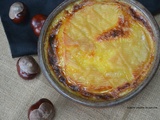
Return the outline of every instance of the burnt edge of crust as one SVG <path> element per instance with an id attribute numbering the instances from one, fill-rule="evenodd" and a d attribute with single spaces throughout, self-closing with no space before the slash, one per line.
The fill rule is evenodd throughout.
<path id="1" fill-rule="evenodd" d="M 143 25 L 144 25 L 149 32 L 152 36 L 152 38 L 154 34 L 153 33 L 151 26 L 149 25 L 148 20 L 147 22 L 145 17 L 144 19 L 144 16 L 138 12 L 135 11 L 137 10 L 135 10 L 131 7 L 129 7 L 129 10 L 130 14 L 133 18 L 134 19 L 138 21 Z"/>
<path id="2" fill-rule="evenodd" d="M 62 21 L 59 21 L 57 25 L 53 28 L 49 36 L 49 40 L 47 41 L 49 41 L 48 52 L 48 57 L 49 63 L 51 66 L 56 76 L 58 77 L 59 81 L 65 85 L 66 83 L 66 79 L 63 77 L 61 69 L 59 67 L 57 61 L 58 63 L 57 57 L 55 43 L 56 45 L 55 41 L 56 43 L 56 35 L 59 29 L 62 24 Z"/>
<path id="3" fill-rule="evenodd" d="M 86 6 L 88 6 L 92 4 L 94 2 L 90 0 L 83 0 L 81 3 L 77 4 L 76 3 L 73 7 L 73 9 L 70 13 L 68 10 L 64 10 L 64 12 L 67 18 L 68 17 L 69 18 L 70 17 L 75 13 L 77 12 Z"/>

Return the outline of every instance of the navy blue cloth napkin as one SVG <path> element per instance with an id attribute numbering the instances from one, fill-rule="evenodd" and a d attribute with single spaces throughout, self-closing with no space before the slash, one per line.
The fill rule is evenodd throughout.
<path id="1" fill-rule="evenodd" d="M 23 24 L 16 24 L 14 23 L 10 20 L 8 15 L 10 6 L 15 2 L 17 2 L 17 0 L 4 0 L 0 0 L 0 14 L 3 26 L 4 26 L 4 29 L 7 36 L 11 51 L 12 57 L 18 57 L 26 55 L 33 55 L 37 54 L 37 47 L 38 37 L 35 36 L 32 29 L 30 25 L 30 22 L 33 16 L 37 14 L 43 14 L 47 16 L 52 12 L 52 10 L 62 2 L 65 0 L 18 0 L 19 1 L 24 3 L 28 8 L 28 12 L 29 12 L 28 16 L 26 20 Z M 148 8 L 151 13 L 154 14 L 160 11 L 160 0 L 137 0 L 140 2 L 147 8 Z"/>
<path id="2" fill-rule="evenodd" d="M 10 46 L 11 52 L 13 58 L 22 56 L 27 55 L 33 55 L 37 54 L 37 47 L 38 37 L 34 35 L 33 31 L 31 27 L 31 20 L 34 15 L 39 14 L 43 14 L 47 16 L 51 13 L 54 8 L 62 2 L 64 1 L 62 0 L 0 0 L 0 14 L 3 26 Z M 11 5 L 15 2 L 18 2 L 16 1 L 23 2 L 28 8 L 28 14 L 27 18 L 25 22 L 21 24 L 16 24 L 12 22 L 9 18 L 9 10 Z"/>

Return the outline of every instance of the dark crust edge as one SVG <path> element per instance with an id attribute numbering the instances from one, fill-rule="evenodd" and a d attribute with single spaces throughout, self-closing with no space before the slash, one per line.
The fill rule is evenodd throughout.
<path id="1" fill-rule="evenodd" d="M 134 19 L 138 21 L 143 25 L 144 25 L 151 35 L 153 38 L 154 35 L 151 27 L 148 22 L 148 20 L 147 22 L 143 15 L 138 12 L 135 11 L 137 10 L 135 10 L 131 7 L 129 7 L 129 10 L 130 14 L 133 18 Z"/>

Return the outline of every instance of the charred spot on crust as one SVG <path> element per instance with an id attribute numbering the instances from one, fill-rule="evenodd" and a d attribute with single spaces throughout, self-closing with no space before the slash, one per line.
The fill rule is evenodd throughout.
<path id="1" fill-rule="evenodd" d="M 119 36 L 123 36 L 124 33 L 123 30 L 119 29 L 120 30 L 115 30 L 111 31 L 109 36 L 118 37 Z"/>
<path id="2" fill-rule="evenodd" d="M 113 99 L 113 96 L 108 94 L 104 94 L 106 95 L 95 95 L 97 99 L 103 99 L 108 100 Z"/>
<path id="3" fill-rule="evenodd" d="M 127 83 L 122 86 L 117 88 L 118 91 L 122 91 L 130 87 L 130 83 Z"/>
<path id="4" fill-rule="evenodd" d="M 66 15 L 70 15 L 69 11 L 67 10 L 65 10 L 64 13 Z"/>
<path id="5" fill-rule="evenodd" d="M 127 29 L 129 26 L 128 21 L 124 19 L 124 20 L 121 18 L 119 18 L 118 23 L 118 25 L 111 29 L 105 32 L 104 32 L 100 35 L 99 35 L 97 39 L 98 41 L 109 40 L 117 39 L 119 37 L 124 37 L 129 35 L 129 30 Z"/>
<path id="6" fill-rule="evenodd" d="M 66 79 L 62 76 L 60 76 L 59 79 L 59 81 L 65 85 L 66 85 Z"/>
<path id="7" fill-rule="evenodd" d="M 131 86 L 132 88 L 136 88 L 138 86 L 138 82 L 136 81 L 134 81 Z"/>
<path id="8" fill-rule="evenodd" d="M 132 8 L 130 7 L 129 9 L 131 14 L 133 18 L 141 22 L 142 23 L 144 24 L 142 25 L 148 26 L 148 24 L 144 18 L 137 12 Z"/>
<path id="9" fill-rule="evenodd" d="M 49 38 L 49 43 L 50 45 L 54 43 L 53 42 L 55 39 L 55 35 L 50 35 Z"/>
<path id="10" fill-rule="evenodd" d="M 123 30 L 119 29 L 115 29 L 117 30 L 112 30 L 108 32 L 104 32 L 103 34 L 98 37 L 98 40 L 108 40 L 118 37 L 125 35 L 124 34 Z"/>
<path id="11" fill-rule="evenodd" d="M 55 38 L 56 35 L 59 29 L 62 24 L 62 23 L 61 19 L 53 29 L 52 29 L 50 34 L 50 38 Z"/>
<path id="12" fill-rule="evenodd" d="M 49 41 L 48 54 L 48 58 L 51 65 L 53 65 L 53 68 L 57 62 L 57 60 L 55 52 L 55 48 L 53 47 L 54 45 L 54 39 L 51 37 L 49 37 Z"/>
<path id="13" fill-rule="evenodd" d="M 51 32 L 49 36 L 49 44 L 50 46 L 49 47 L 53 48 L 48 51 L 50 51 L 51 50 L 54 55 L 55 51 L 55 48 L 54 47 L 55 43 L 53 42 L 56 42 L 56 35 L 59 29 L 62 24 L 62 21 L 59 21 L 57 25 L 51 30 Z"/>
<path id="14" fill-rule="evenodd" d="M 84 90 L 83 91 L 82 89 L 81 94 L 86 97 L 90 97 L 93 96 L 91 93 L 87 92 Z"/>
<path id="15" fill-rule="evenodd" d="M 78 10 L 82 9 L 83 5 L 82 4 L 80 5 L 75 5 L 73 9 L 73 12 L 77 12 Z"/>
<path id="16" fill-rule="evenodd" d="M 65 10 L 64 13 L 66 17 L 67 18 L 72 17 L 70 16 L 74 15 L 67 10 Z"/>
<path id="17" fill-rule="evenodd" d="M 48 52 L 48 57 L 49 63 L 52 67 L 52 69 L 53 69 L 55 74 L 57 75 L 61 74 L 60 71 L 59 67 L 57 65 L 57 59 L 55 53 L 54 55 L 54 50 L 50 48 L 52 47 L 50 46 L 49 45 Z"/>
<path id="18" fill-rule="evenodd" d="M 86 0 L 82 1 L 82 3 L 74 5 L 73 9 L 73 13 L 78 11 L 83 8 L 84 4 L 85 6 L 85 1 L 87 1 Z"/>
<path id="19" fill-rule="evenodd" d="M 129 10 L 132 17 L 136 20 L 137 20 L 145 26 L 152 35 L 153 37 L 153 32 L 149 24 L 146 20 L 140 13 L 135 11 L 132 7 L 129 7 Z"/>
<path id="20" fill-rule="evenodd" d="M 81 90 L 80 89 L 79 87 L 74 85 L 71 85 L 68 87 L 72 90 L 77 92 Z"/>
<path id="21" fill-rule="evenodd" d="M 73 9 L 72 14 L 78 11 L 84 7 L 84 6 L 89 5 L 94 1 L 88 0 L 84 0 L 79 4 L 75 4 L 73 7 Z"/>

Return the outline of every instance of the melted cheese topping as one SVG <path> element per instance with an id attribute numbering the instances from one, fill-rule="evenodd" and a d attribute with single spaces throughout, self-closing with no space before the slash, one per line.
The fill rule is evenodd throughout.
<path id="1" fill-rule="evenodd" d="M 70 15 L 62 18 L 62 24 L 59 29 L 56 36 L 56 46 L 58 65 L 61 69 L 68 83 L 79 87 L 87 92 L 97 94 L 104 94 L 113 92 L 127 83 L 131 85 L 138 79 L 139 81 L 143 81 L 149 70 L 150 69 L 154 54 L 154 43 L 152 39 L 151 34 L 143 24 L 139 21 L 133 18 L 128 12 L 129 7 L 125 7 L 125 6 L 118 3 L 110 0 L 106 1 L 102 0 L 94 0 L 89 2 L 85 5 L 72 14 L 71 14 L 73 6 L 68 7 Z M 123 95 L 128 93 L 132 89 L 119 92 L 119 96 Z M 63 17 L 57 17 L 56 19 L 58 20 Z M 55 26 L 56 21 L 55 23 L 51 26 Z"/>

